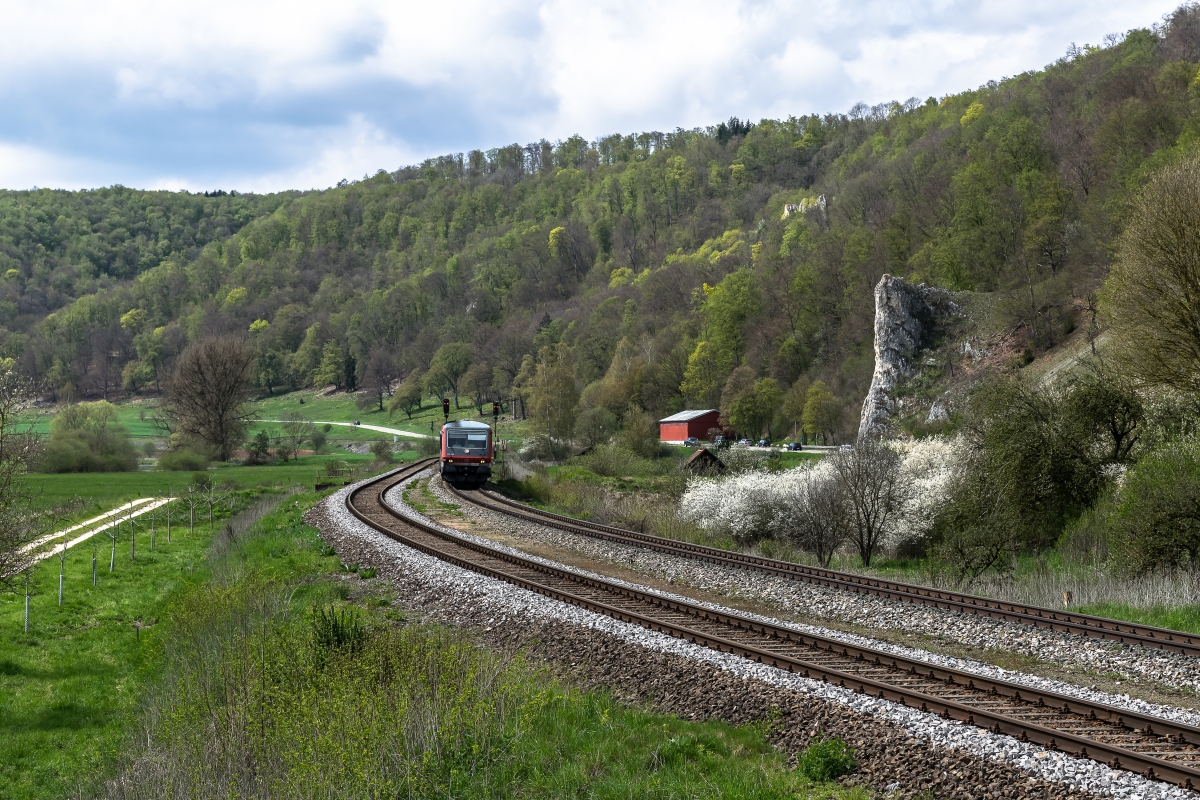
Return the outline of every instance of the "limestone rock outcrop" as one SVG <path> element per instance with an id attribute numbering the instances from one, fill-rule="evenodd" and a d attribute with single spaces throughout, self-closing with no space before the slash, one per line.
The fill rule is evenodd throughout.
<path id="1" fill-rule="evenodd" d="M 871 386 L 863 404 L 858 437 L 882 434 L 887 430 L 895 409 L 895 394 L 897 386 L 901 381 L 913 375 L 915 358 L 930 339 L 935 323 L 935 311 L 930 296 L 947 294 L 941 290 L 911 284 L 899 277 L 884 274 L 875 289 L 875 319 L 874 332 L 875 366 Z"/>

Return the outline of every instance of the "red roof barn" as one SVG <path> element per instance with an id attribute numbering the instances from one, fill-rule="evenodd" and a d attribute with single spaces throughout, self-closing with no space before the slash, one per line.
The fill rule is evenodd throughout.
<path id="1" fill-rule="evenodd" d="M 719 411 L 714 409 L 706 410 L 686 410 L 660 420 L 660 440 L 666 442 L 681 442 L 691 437 L 700 439 L 707 438 L 710 429 L 719 427 Z"/>

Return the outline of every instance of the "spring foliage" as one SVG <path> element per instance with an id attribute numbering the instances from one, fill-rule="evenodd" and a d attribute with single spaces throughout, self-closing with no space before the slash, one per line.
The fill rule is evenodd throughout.
<path id="1" fill-rule="evenodd" d="M 91 403 L 82 403 L 64 407 L 51 421 L 51 435 L 45 447 L 39 466 L 41 471 L 54 473 L 73 472 L 111 472 L 136 470 L 137 466 L 137 455 L 123 425 L 116 422 L 117 408 L 104 400 Z"/>
<path id="2" fill-rule="evenodd" d="M 455 344 L 473 349 L 472 384 L 525 401 L 528 382 L 517 381 L 525 355 L 537 369 L 542 348 L 568 346 L 575 391 L 621 417 L 629 407 L 659 416 L 688 407 L 716 407 L 732 371 L 746 365 L 759 389 L 726 407 L 748 431 L 802 421 L 810 434 L 842 439 L 869 385 L 873 287 L 885 272 L 951 288 L 1001 292 L 1003 325 L 1028 332 L 1033 350 L 1057 343 L 1072 321 L 1071 300 L 1095 290 L 1127 218 L 1120 210 L 1149 173 L 1176 158 L 1200 133 L 1192 87 L 1197 67 L 1197 9 L 1187 5 L 1154 30 L 1136 30 L 1101 47 L 1075 48 L 1047 68 L 944 97 L 857 107 L 847 114 L 821 114 L 695 129 L 534 142 L 443 156 L 319 192 L 210 198 L 129 190 L 0 192 L 0 351 L 65 398 L 157 389 L 185 348 L 205 330 L 250 333 L 256 352 L 251 379 L 262 392 L 319 384 L 365 385 L 375 351 L 396 356 L 395 378 L 429 371 L 440 348 Z M 782 398 L 765 380 L 784 393 L 798 381 L 824 387 L 807 404 L 792 396 L 785 419 L 776 414 Z M 430 380 L 449 392 L 468 371 L 442 371 L 440 361 Z M 623 340 L 630 344 L 604 390 L 588 390 L 608 377 Z M 570 433 L 567 413 L 550 424 Z"/>
<path id="3" fill-rule="evenodd" d="M 1159 171 L 1140 193 L 1120 242 L 1120 254 L 1106 282 L 1102 308 L 1112 325 L 1124 369 L 1150 383 L 1164 384 L 1195 393 L 1200 390 L 1200 310 L 1194 300 L 1200 293 L 1200 155 L 1193 154 Z"/>

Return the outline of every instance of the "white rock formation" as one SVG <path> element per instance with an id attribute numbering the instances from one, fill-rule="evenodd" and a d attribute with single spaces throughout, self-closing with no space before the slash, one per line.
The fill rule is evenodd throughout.
<path id="1" fill-rule="evenodd" d="M 913 286 L 901 278 L 884 274 L 875 289 L 875 367 L 871 386 L 863 404 L 858 437 L 883 434 L 886 430 L 895 407 L 894 393 L 898 382 L 913 375 L 914 359 L 929 336 L 933 313 L 927 297 L 929 292 L 924 285 Z"/>

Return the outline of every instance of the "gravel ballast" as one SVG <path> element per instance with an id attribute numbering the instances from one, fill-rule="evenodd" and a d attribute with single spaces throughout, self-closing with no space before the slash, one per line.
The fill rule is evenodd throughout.
<path id="1" fill-rule="evenodd" d="M 864 779 L 880 790 L 895 782 L 894 797 L 916 797 L 931 790 L 939 797 L 1070 797 L 1082 792 L 1123 797 L 1158 798 L 1195 797 L 1182 789 L 1020 742 L 1015 739 L 810 680 L 601 616 L 438 561 L 379 535 L 350 515 L 343 504 L 350 488 L 334 493 L 308 516 L 345 560 L 374 567 L 401 590 L 405 603 L 449 622 L 482 628 L 493 640 L 523 642 L 540 639 L 540 652 L 557 663 L 571 665 L 588 680 L 651 699 L 664 710 L 700 718 L 713 716 L 735 722 L 769 718 L 773 708 L 786 723 L 776 737 L 787 749 L 796 750 L 817 730 L 844 736 L 861 751 Z M 387 497 L 395 506 L 403 503 L 396 489 Z"/>
<path id="2" fill-rule="evenodd" d="M 433 494 L 444 502 L 456 505 L 465 516 L 498 532 L 563 549 L 684 586 L 731 597 L 765 602 L 785 613 L 798 613 L 830 619 L 851 625 L 931 636 L 973 648 L 1019 653 L 1072 669 L 1120 676 L 1128 680 L 1147 680 L 1171 688 L 1195 692 L 1200 691 L 1200 660 L 1181 654 L 1089 638 L 1015 623 L 784 579 L 766 574 L 730 568 L 576 534 L 522 520 L 459 501 L 435 477 L 428 483 Z"/>

